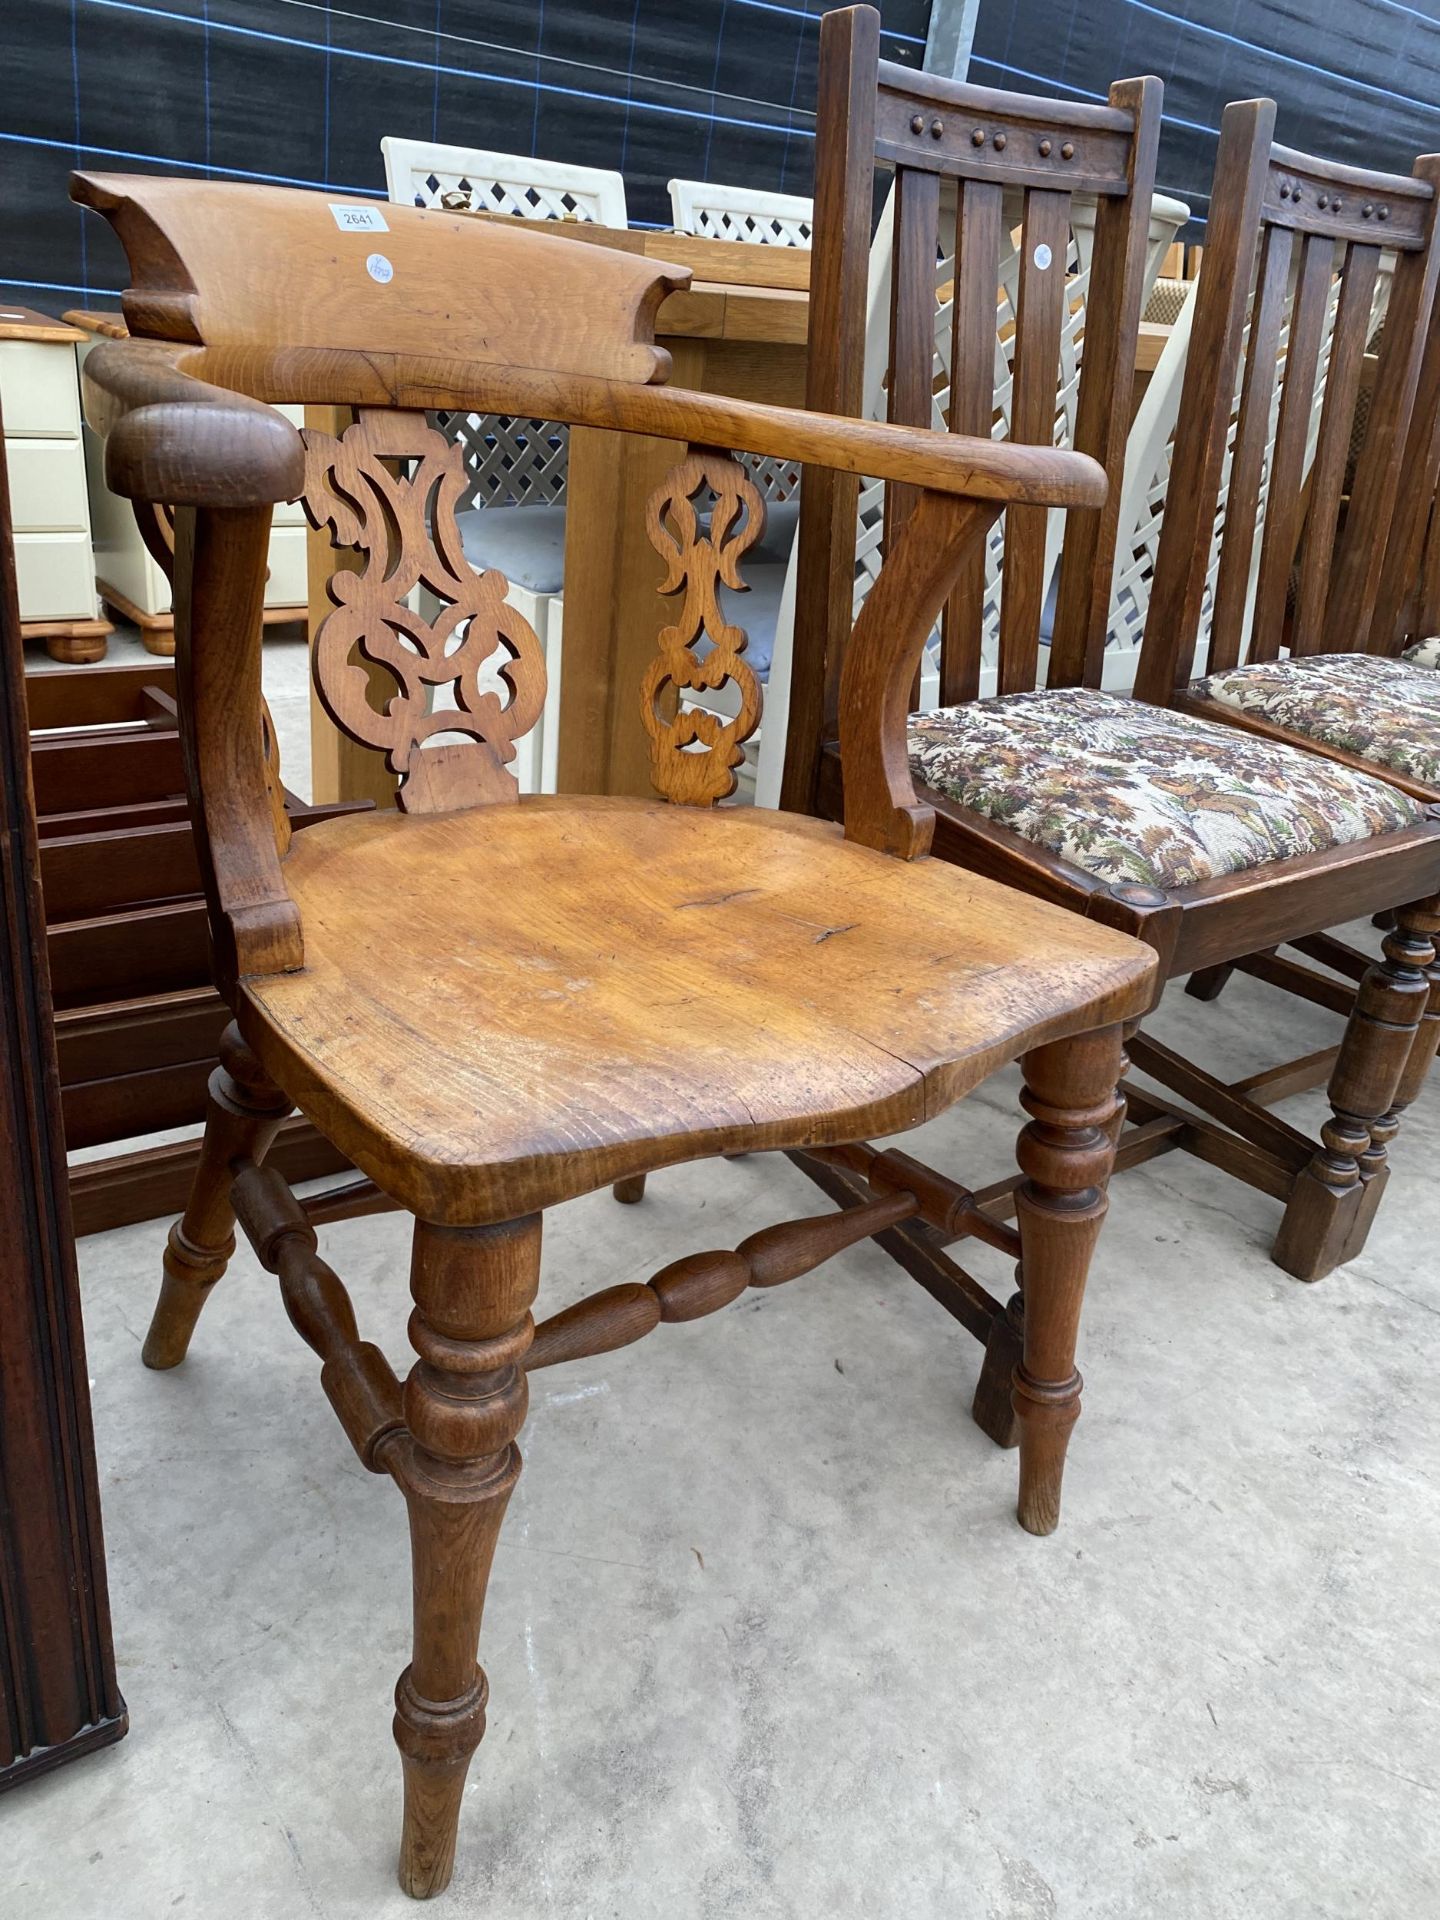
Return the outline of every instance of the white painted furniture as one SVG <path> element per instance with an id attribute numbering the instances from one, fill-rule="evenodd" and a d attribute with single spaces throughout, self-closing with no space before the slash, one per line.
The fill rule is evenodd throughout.
<path id="1" fill-rule="evenodd" d="M 172 595 L 169 578 L 144 543 L 131 502 L 112 493 L 105 484 L 103 444 L 86 425 L 84 432 L 84 471 L 87 478 L 93 546 L 91 588 L 111 610 L 137 625 L 148 650 L 165 656 L 174 652 Z M 267 561 L 268 573 L 264 605 L 269 622 L 306 619 L 308 610 L 306 527 L 303 511 L 297 502 L 275 508 Z M 75 351 L 81 364 L 100 341 L 95 332 L 86 332 Z M 304 425 L 304 407 L 282 406 L 276 409 L 298 426 Z M 114 317 L 105 316 L 112 332 L 117 323 Z"/>
<path id="2" fill-rule="evenodd" d="M 54 658 L 68 661 L 95 660 L 104 656 L 107 624 L 98 619 L 75 347 L 85 338 L 77 329 L 26 309 L 0 307 L 0 411 L 3 415 L 21 621 L 43 639 Z"/>
<path id="3" fill-rule="evenodd" d="M 554 791 L 558 751 L 560 668 L 563 610 L 564 502 L 568 465 L 568 430 L 557 423 L 492 416 L 441 414 L 436 424 L 464 447 L 468 479 L 458 518 L 466 554 L 474 565 L 501 570 L 510 584 L 507 598 L 537 632 L 547 663 L 547 703 L 539 724 L 517 746 L 516 773 L 522 791 Z M 623 229 L 628 223 L 623 179 L 619 173 L 485 150 L 387 136 L 381 139 L 389 199 L 394 204 L 438 207 L 446 194 L 464 195 L 468 208 L 530 219 L 588 221 Z"/>
<path id="4" fill-rule="evenodd" d="M 623 177 L 618 172 L 493 151 L 385 135 L 381 141 L 389 200 L 395 204 L 438 207 L 445 192 L 466 192 L 474 209 L 538 219 L 579 219 L 622 228 L 628 225 Z"/>
<path id="5" fill-rule="evenodd" d="M 807 197 L 692 180 L 672 179 L 668 184 L 676 232 L 745 243 L 809 248 L 811 241 L 814 201 Z"/>
<path id="6" fill-rule="evenodd" d="M 1065 265 L 1068 298 L 1062 336 L 1060 381 L 1056 399 L 1054 445 L 1065 446 L 1072 442 L 1085 328 L 1086 296 L 1093 249 L 1095 205 L 1077 198 L 1071 202 L 1071 228 Z M 866 327 L 865 414 L 876 421 L 886 417 L 894 197 L 883 210 L 871 248 Z M 765 699 L 756 789 L 759 805 L 778 805 L 789 694 L 795 560 L 792 555 Z M 1002 243 L 996 313 L 993 436 L 999 440 L 1008 436 L 1020 261 L 1013 241 L 1024 212 L 1018 195 L 1005 208 L 1006 240 Z M 955 269 L 952 251 L 937 261 L 935 280 L 937 288 L 932 423 L 939 432 L 947 430 L 953 303 L 949 295 Z M 882 483 L 862 483 L 858 511 L 854 610 L 857 615 L 880 569 L 885 490 Z M 991 531 L 987 548 L 981 692 L 993 691 L 1005 522 L 1003 515 Z M 1187 205 L 1157 193 L 1152 204 L 1143 299 L 1153 285 L 1169 247 L 1189 217 Z M 927 650 L 921 676 L 920 712 L 936 706 L 938 698 L 938 628 Z M 1046 596 L 1054 584 L 1064 527 L 1064 515 L 1056 510 L 1047 517 Z M 942 189 L 941 231 L 954 234 L 953 187 L 947 209 Z M 1049 638 L 1048 603 L 1041 644 Z"/>

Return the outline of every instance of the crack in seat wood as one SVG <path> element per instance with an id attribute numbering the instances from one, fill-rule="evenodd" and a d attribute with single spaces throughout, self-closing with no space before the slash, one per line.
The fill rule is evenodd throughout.
<path id="1" fill-rule="evenodd" d="M 179 712 L 218 985 L 234 1013 L 210 1087 L 205 1143 L 188 1206 L 170 1235 L 145 1361 L 176 1366 L 242 1227 L 321 1366 L 321 1384 L 363 1465 L 398 1482 L 410 1512 L 414 1655 L 397 1686 L 394 1730 L 406 1783 L 399 1880 L 416 1897 L 448 1884 L 467 1769 L 484 1729 L 488 1684 L 475 1659 L 490 1564 L 516 1477 L 529 1371 L 607 1351 L 809 1272 L 841 1249 L 911 1222 L 943 1244 L 975 1236 L 1017 1265 L 1028 1306 L 1022 1333 L 975 1281 L 953 1282 L 986 1349 L 975 1415 L 994 1438 L 1019 1447 L 1019 1520 L 1037 1534 L 1057 1525 L 1065 1449 L 1080 1406 L 1077 1323 L 1114 1155 L 1121 1026 L 1150 1002 L 1155 959 L 1141 943 L 926 859 L 877 851 L 847 824 L 721 808 L 760 713 L 760 688 L 724 606 L 764 525 L 764 500 L 733 451 L 876 475 L 911 490 L 918 502 L 856 629 L 856 761 L 877 779 L 903 743 L 910 656 L 1000 511 L 1099 503 L 1105 475 L 1085 457 L 666 390 L 653 316 L 687 269 L 431 211 L 390 207 L 380 282 L 324 195 L 198 182 L 77 175 L 74 196 L 112 219 L 131 259 L 127 341 L 99 344 L 85 363 L 86 404 L 117 493 L 174 510 Z M 520 799 L 512 762 L 545 697 L 544 652 L 496 573 L 471 568 L 456 523 L 464 456 L 427 421 L 435 409 L 538 418 L 679 442 L 684 452 L 626 535 L 650 546 L 669 619 L 637 692 L 659 800 Z M 766 1148 L 821 1155 L 843 1206 L 671 1261 L 645 1283 L 606 1287 L 534 1325 L 544 1208 L 660 1164 Z M 384 756 L 400 809 L 289 832 L 259 693 L 265 546 L 274 502 L 298 496 L 335 557 L 312 660 L 318 698 L 349 740 Z M 1016 1058 L 1025 1078 L 1014 1225 L 959 1182 L 864 1140 L 914 1126 Z M 359 1329 L 342 1281 L 318 1255 L 315 1225 L 348 1209 L 399 1203 L 414 1215 L 409 1335 L 417 1357 L 403 1384 Z M 294 1104 L 363 1169 L 357 1188 L 298 1200 L 264 1156 Z M 356 410 L 344 433 L 298 432 L 266 402 Z M 729 717 L 680 698 L 727 681 L 740 693 Z"/>

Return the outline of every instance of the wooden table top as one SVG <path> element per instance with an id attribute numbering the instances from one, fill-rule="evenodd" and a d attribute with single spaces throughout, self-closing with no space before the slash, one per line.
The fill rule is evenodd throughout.
<path id="1" fill-rule="evenodd" d="M 63 317 L 85 336 L 101 335 L 113 339 L 128 339 L 128 331 L 122 315 L 117 312 L 96 311 L 81 309 L 71 309 Z"/>
<path id="2" fill-rule="evenodd" d="M 0 306 L 0 340 L 48 343 L 70 343 L 85 337 L 74 326 L 27 308 Z"/>

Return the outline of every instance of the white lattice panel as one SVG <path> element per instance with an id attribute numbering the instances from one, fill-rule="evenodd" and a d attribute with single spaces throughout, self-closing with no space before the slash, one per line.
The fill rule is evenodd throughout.
<path id="1" fill-rule="evenodd" d="M 676 232 L 743 243 L 808 248 L 811 244 L 813 202 L 805 197 L 689 180 L 672 180 L 668 183 Z"/>
<path id="2" fill-rule="evenodd" d="M 381 143 L 386 168 L 388 196 L 393 203 L 429 207 L 440 206 L 444 193 L 465 193 L 475 209 L 535 219 L 571 219 L 621 227 L 628 225 L 623 178 L 619 173 L 503 153 L 386 136 Z"/>
<path id="3" fill-rule="evenodd" d="M 557 503 L 565 497 L 568 467 L 569 428 L 562 423 L 496 416 L 447 412 L 433 416 L 440 430 L 463 447 L 468 480 L 460 508 Z"/>

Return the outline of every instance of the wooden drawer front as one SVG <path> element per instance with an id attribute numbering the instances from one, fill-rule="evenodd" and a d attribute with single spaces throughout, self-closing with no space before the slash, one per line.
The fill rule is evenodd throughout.
<path id="1" fill-rule="evenodd" d="M 85 468 L 78 441 L 6 438 L 5 456 L 9 474 L 13 526 L 17 532 L 44 531 L 75 531 L 88 535 L 89 529 Z"/>
<path id="2" fill-rule="evenodd" d="M 69 345 L 8 341 L 0 342 L 0 400 L 6 436 L 77 437 L 80 430 L 80 410 L 74 349 Z"/>
<path id="3" fill-rule="evenodd" d="M 31 533 L 17 533 L 14 542 L 21 620 L 93 618 L 96 604 L 94 563 L 87 533 Z"/>
<path id="4" fill-rule="evenodd" d="M 306 528 L 277 525 L 272 529 L 267 558 L 269 577 L 266 587 L 265 602 L 266 606 L 306 606 L 308 598 L 307 573 L 307 532 Z"/>

